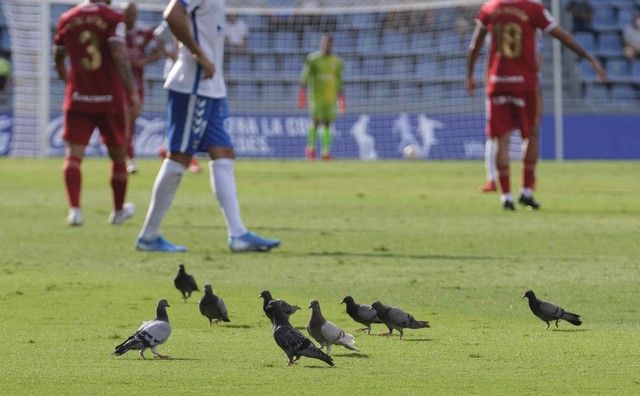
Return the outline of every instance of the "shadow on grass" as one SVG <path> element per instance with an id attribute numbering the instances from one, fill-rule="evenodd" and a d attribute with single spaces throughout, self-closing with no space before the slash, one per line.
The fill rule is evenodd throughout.
<path id="1" fill-rule="evenodd" d="M 303 365 L 304 368 L 317 369 L 332 369 L 336 366 L 322 365 L 324 366 L 318 365 Z"/>
<path id="2" fill-rule="evenodd" d="M 585 328 L 581 328 L 579 329 L 551 329 L 551 331 L 556 332 L 564 332 L 568 333 L 581 332 L 585 332 L 590 330 Z"/>
<path id="3" fill-rule="evenodd" d="M 407 342 L 429 342 L 434 341 L 437 339 L 427 338 L 403 338 L 402 341 Z"/>
<path id="4" fill-rule="evenodd" d="M 368 354 L 352 352 L 353 353 L 349 353 L 337 354 L 333 355 L 334 357 L 343 358 L 352 358 L 365 359 L 369 359 L 369 355 Z"/>
<path id="5" fill-rule="evenodd" d="M 241 329 L 249 329 L 254 327 L 255 326 L 247 325 L 237 325 L 231 324 L 233 325 L 222 325 L 220 326 L 226 328 Z"/>
<path id="6" fill-rule="evenodd" d="M 321 257 L 369 257 L 378 258 L 401 259 L 421 259 L 444 260 L 475 260 L 480 261 L 505 259 L 503 257 L 481 256 L 453 255 L 426 254 L 422 255 L 408 254 L 397 254 L 385 252 L 347 252 L 335 251 L 333 252 L 312 252 L 304 254 L 302 256 Z"/>

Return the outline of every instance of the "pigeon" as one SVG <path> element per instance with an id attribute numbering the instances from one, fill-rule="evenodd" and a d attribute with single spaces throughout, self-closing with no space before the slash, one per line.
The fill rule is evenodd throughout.
<path id="1" fill-rule="evenodd" d="M 302 356 L 321 360 L 331 366 L 334 366 L 333 359 L 319 349 L 306 337 L 289 323 L 288 318 L 284 313 L 282 309 L 282 302 L 274 300 L 267 305 L 266 310 L 273 318 L 273 336 L 276 343 L 286 354 L 289 359 L 288 366 L 292 365 Z"/>
<path id="2" fill-rule="evenodd" d="M 267 290 L 261 291 L 260 297 L 263 298 L 263 310 L 268 318 L 273 322 L 272 313 L 268 312 L 266 308 L 269 302 L 274 300 L 270 292 Z M 284 314 L 288 317 L 295 312 L 300 309 L 298 306 L 289 304 L 283 300 L 275 300 L 275 301 L 279 301 L 282 308 Z"/>
<path id="3" fill-rule="evenodd" d="M 156 311 L 156 319 L 144 322 L 129 338 L 115 348 L 113 355 L 119 356 L 130 350 L 140 350 L 140 356 L 145 360 L 144 352 L 149 347 L 155 356 L 161 359 L 167 359 L 170 357 L 157 352 L 157 347 L 168 339 L 171 333 L 171 328 L 166 310 L 169 305 L 166 299 L 160 299 Z"/>
<path id="4" fill-rule="evenodd" d="M 325 345 L 327 348 L 327 353 L 329 353 L 333 344 L 340 345 L 350 350 L 357 351 L 359 350 L 355 347 L 354 335 L 349 334 L 331 322 L 326 320 L 322 315 L 319 303 L 317 300 L 312 300 L 309 307 L 312 311 L 310 318 L 307 324 L 307 331 L 321 346 L 321 350 Z"/>
<path id="5" fill-rule="evenodd" d="M 199 291 L 195 278 L 191 275 L 186 273 L 184 264 L 180 264 L 178 273 L 174 280 L 174 285 L 182 294 L 186 304 L 187 300 L 191 295 L 193 291 Z"/>
<path id="6" fill-rule="evenodd" d="M 370 334 L 371 328 L 371 323 L 384 323 L 378 318 L 376 310 L 369 305 L 363 304 L 357 304 L 351 296 L 345 296 L 341 303 L 346 304 L 346 312 L 353 320 L 366 326 L 365 328 L 359 329 L 355 331 L 364 331 L 366 330 L 368 334 Z"/>
<path id="7" fill-rule="evenodd" d="M 547 324 L 546 330 L 550 328 L 550 321 L 555 321 L 556 327 L 558 327 L 558 321 L 562 319 L 576 326 L 580 326 L 582 322 L 580 319 L 580 315 L 565 311 L 564 309 L 546 301 L 538 300 L 535 294 L 532 290 L 528 290 L 522 298 L 528 298 L 529 307 L 535 315 Z"/>
<path id="8" fill-rule="evenodd" d="M 383 305 L 380 301 L 376 301 L 372 303 L 372 308 L 376 310 L 378 316 L 387 327 L 390 332 L 381 334 L 384 336 L 390 336 L 394 328 L 400 332 L 400 340 L 403 336 L 403 329 L 406 328 L 416 329 L 425 328 L 430 328 L 429 322 L 416 320 L 413 316 L 396 307 Z"/>
<path id="9" fill-rule="evenodd" d="M 218 323 L 220 319 L 225 322 L 230 322 L 225 304 L 224 303 L 223 299 L 213 294 L 212 287 L 209 283 L 204 286 L 204 294 L 199 303 L 200 312 L 204 316 L 208 318 L 210 322 L 210 326 L 214 323 Z"/>

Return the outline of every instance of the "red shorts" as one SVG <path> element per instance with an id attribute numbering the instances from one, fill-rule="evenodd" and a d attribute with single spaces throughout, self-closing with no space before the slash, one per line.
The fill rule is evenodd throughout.
<path id="1" fill-rule="evenodd" d="M 531 130 L 538 127 L 540 115 L 540 94 L 538 90 L 533 91 L 517 93 L 500 93 L 496 92 L 492 93 L 487 96 L 487 127 L 486 132 L 489 137 L 499 137 L 520 128 L 522 138 L 528 138 Z"/>
<path id="2" fill-rule="evenodd" d="M 89 142 L 95 128 L 98 128 L 103 142 L 107 147 L 120 147 L 125 144 L 126 130 L 126 117 L 124 112 L 98 113 L 89 113 L 74 111 L 64 111 L 64 129 L 63 136 L 64 140 L 70 143 L 86 146 Z"/>

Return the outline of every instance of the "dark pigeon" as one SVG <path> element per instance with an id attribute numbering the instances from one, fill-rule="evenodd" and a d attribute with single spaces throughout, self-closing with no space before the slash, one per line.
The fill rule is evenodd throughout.
<path id="1" fill-rule="evenodd" d="M 223 299 L 213 294 L 212 287 L 209 283 L 204 286 L 204 294 L 199 303 L 200 312 L 204 316 L 208 318 L 210 322 L 210 327 L 213 323 L 217 323 L 221 320 L 225 322 L 230 322 L 228 315 L 227 309 L 224 303 Z"/>
<path id="2" fill-rule="evenodd" d="M 291 366 L 302 356 L 321 360 L 333 367 L 334 365 L 332 358 L 320 350 L 307 338 L 298 330 L 291 325 L 288 320 L 282 309 L 282 303 L 278 301 L 272 301 L 267 305 L 266 309 L 273 318 L 273 336 L 276 343 L 286 354 L 289 359 L 288 365 Z"/>
<path id="3" fill-rule="evenodd" d="M 346 304 L 346 312 L 353 320 L 366 326 L 365 328 L 359 329 L 355 331 L 364 331 L 366 330 L 368 334 L 370 334 L 371 328 L 371 323 L 384 323 L 377 317 L 377 311 L 369 305 L 363 304 L 357 304 L 351 296 L 346 296 L 342 301 L 342 303 Z"/>
<path id="4" fill-rule="evenodd" d="M 300 309 L 298 306 L 289 304 L 283 300 L 274 300 L 271 294 L 268 290 L 261 291 L 260 297 L 263 298 L 263 310 L 267 316 L 273 324 L 273 319 L 271 315 L 266 308 L 269 302 L 273 301 L 277 301 L 281 303 L 281 306 L 284 314 L 288 317 L 295 312 Z"/>
<path id="5" fill-rule="evenodd" d="M 546 330 L 550 327 L 550 322 L 554 320 L 557 328 L 558 326 L 558 321 L 562 319 L 576 326 L 580 326 L 582 322 L 580 319 L 580 315 L 565 311 L 565 310 L 551 303 L 537 299 L 536 295 L 532 290 L 528 290 L 522 298 L 528 298 L 529 307 L 535 315 L 547 324 Z"/>
<path id="6" fill-rule="evenodd" d="M 156 319 L 145 322 L 126 340 L 115 348 L 113 355 L 119 356 L 130 350 L 140 350 L 140 356 L 144 359 L 144 352 L 149 347 L 155 356 L 164 360 L 170 357 L 157 352 L 157 346 L 165 342 L 169 337 L 171 333 L 171 329 L 166 309 L 169 305 L 166 299 L 161 299 L 158 303 L 156 313 Z"/>
<path id="7" fill-rule="evenodd" d="M 403 336 L 403 328 L 409 328 L 411 329 L 430 328 L 429 322 L 416 320 L 413 316 L 396 307 L 383 305 L 380 301 L 376 301 L 372 304 L 372 308 L 376 310 L 378 316 L 387 327 L 390 332 L 381 334 L 385 336 L 391 336 L 393 329 L 399 330 L 401 340 Z"/>
<path id="8" fill-rule="evenodd" d="M 188 298 L 190 297 L 193 291 L 199 291 L 195 278 L 191 275 L 186 273 L 184 264 L 180 264 L 178 273 L 174 280 L 174 285 L 182 294 L 186 304 Z"/>

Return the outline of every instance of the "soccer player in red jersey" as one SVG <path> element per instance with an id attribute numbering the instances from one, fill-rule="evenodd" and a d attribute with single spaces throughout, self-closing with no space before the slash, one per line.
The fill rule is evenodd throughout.
<path id="1" fill-rule="evenodd" d="M 155 39 L 154 30 L 141 25 L 137 23 L 138 13 L 136 3 L 129 2 L 124 5 L 124 13 L 126 28 L 126 43 L 129 58 L 138 93 L 141 100 L 141 109 L 144 96 L 144 67 L 149 64 L 157 62 L 163 55 L 163 50 L 158 44 Z M 135 159 L 134 143 L 135 125 L 136 120 L 139 115 L 138 113 L 129 112 L 128 116 L 127 151 L 127 173 L 134 174 L 137 170 Z"/>
<path id="2" fill-rule="evenodd" d="M 535 170 L 539 154 L 539 115 L 541 110 L 538 92 L 538 65 L 536 59 L 536 30 L 540 29 L 557 39 L 580 57 L 588 60 L 596 71 L 600 80 L 606 79 L 606 73 L 597 59 L 578 44 L 572 36 L 558 25 L 548 11 L 539 2 L 531 0 L 490 0 L 483 4 L 478 14 L 476 28 L 473 35 L 469 50 L 465 86 L 471 95 L 475 93 L 476 84 L 473 74 L 476 62 L 488 32 L 492 37 L 486 79 L 487 113 L 488 118 L 487 135 L 496 142 L 496 165 L 502 194 L 501 201 L 505 209 L 515 210 L 510 189 L 509 166 L 509 140 L 512 132 L 519 128 L 523 141 L 523 181 L 519 203 L 537 210 L 540 206 L 533 196 L 533 191 L 535 184 Z"/>
<path id="3" fill-rule="evenodd" d="M 84 222 L 80 204 L 81 177 L 80 166 L 86 148 L 94 129 L 98 128 L 112 161 L 112 168 L 110 182 L 113 193 L 114 209 L 109 218 L 110 224 L 120 224 L 133 215 L 135 209 L 132 203 L 124 203 L 128 178 L 125 159 L 126 122 L 124 98 L 124 88 L 130 95 L 132 112 L 139 112 L 140 101 L 126 53 L 125 38 L 126 28 L 122 14 L 109 7 L 109 1 L 91 0 L 74 7 L 60 16 L 54 37 L 55 64 L 58 77 L 65 82 L 64 115 L 64 138 L 66 149 L 63 173 L 70 208 L 67 220 L 70 225 L 80 225 Z M 68 56 L 70 65 L 69 71 L 64 61 Z"/>

